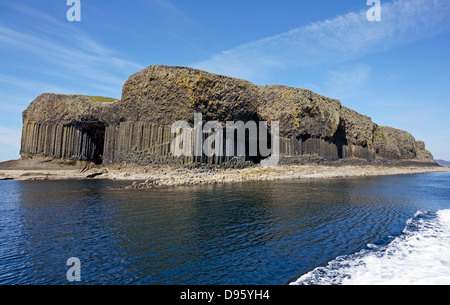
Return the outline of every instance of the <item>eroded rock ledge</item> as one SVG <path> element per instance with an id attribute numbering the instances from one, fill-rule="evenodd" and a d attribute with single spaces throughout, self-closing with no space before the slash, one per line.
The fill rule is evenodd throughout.
<path id="1" fill-rule="evenodd" d="M 374 163 L 392 160 L 434 165 L 433 155 L 426 150 L 424 142 L 416 141 L 410 133 L 389 127 L 379 126 L 368 117 L 342 106 L 340 101 L 317 94 L 309 90 L 276 85 L 258 86 L 247 81 L 183 67 L 151 66 L 131 76 L 124 85 L 121 100 L 77 95 L 42 94 L 33 101 L 23 114 L 23 129 L 21 155 L 23 159 L 37 156 L 65 160 L 83 161 L 106 165 L 123 164 L 137 164 L 202 165 L 228 167 L 244 167 L 259 161 L 251 158 L 208 157 L 174 157 L 169 150 L 174 136 L 169 129 L 174 122 L 182 120 L 192 123 L 194 113 L 202 113 L 204 121 L 268 121 L 280 121 L 280 145 L 281 163 L 289 164 L 341 162 L 347 160 L 363 160 Z"/>

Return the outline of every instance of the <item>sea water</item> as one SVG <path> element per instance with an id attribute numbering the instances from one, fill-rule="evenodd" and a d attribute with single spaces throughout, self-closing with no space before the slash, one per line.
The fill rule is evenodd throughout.
<path id="1" fill-rule="evenodd" d="M 304 285 L 356 285 L 449 285 L 450 278 L 450 209 L 440 210 L 436 213 L 421 211 L 417 212 L 412 219 L 407 221 L 407 226 L 400 235 L 396 237 L 388 244 L 383 246 L 372 244 L 368 244 L 366 249 L 351 255 L 339 257 L 332 261 L 325 267 L 319 267 L 301 277 L 291 284 Z"/>
<path id="2" fill-rule="evenodd" d="M 110 187 L 126 185 L 130 182 L 100 180 L 78 181 L 0 181 L 0 284 L 67 284 L 68 259 L 75 257 L 81 262 L 81 283 L 90 284 L 360 284 L 450 284 L 449 258 L 450 254 L 450 173 L 445 173 L 412 175 L 316 180 L 298 180 L 183 187 L 145 190 L 123 190 Z"/>

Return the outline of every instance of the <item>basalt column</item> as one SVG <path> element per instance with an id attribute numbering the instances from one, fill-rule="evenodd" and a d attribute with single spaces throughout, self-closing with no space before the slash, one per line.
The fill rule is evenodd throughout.
<path id="1" fill-rule="evenodd" d="M 24 158 L 32 156 L 50 157 L 60 159 L 87 161 L 94 162 L 98 164 L 102 163 L 105 127 L 98 123 L 79 125 L 43 124 L 28 122 L 24 124 L 22 136 L 21 149 L 21 154 Z"/>
<path id="2" fill-rule="evenodd" d="M 193 156 L 186 156 L 176 157 L 171 152 L 171 144 L 177 135 L 171 132 L 171 126 L 161 125 L 145 122 L 123 122 L 119 124 L 107 126 L 105 134 L 104 159 L 104 164 L 119 164 L 124 163 L 145 165 L 146 164 L 176 164 L 180 165 L 193 163 Z"/>

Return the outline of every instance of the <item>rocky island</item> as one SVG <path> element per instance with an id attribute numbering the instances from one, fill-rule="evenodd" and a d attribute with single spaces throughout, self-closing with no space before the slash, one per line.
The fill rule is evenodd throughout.
<path id="1" fill-rule="evenodd" d="M 20 160 L 7 162 L 0 165 L 0 179 L 104 178 L 138 180 L 148 180 L 141 186 L 192 184 L 311 177 L 331 177 L 441 171 L 445 170 L 437 164 L 423 142 L 417 141 L 410 133 L 390 127 L 379 126 L 368 117 L 342 106 L 339 100 L 326 97 L 308 90 L 277 85 L 259 86 L 244 80 L 214 74 L 186 67 L 159 66 L 149 67 L 132 75 L 124 85 L 121 100 L 80 95 L 43 94 L 36 98 L 23 113 L 23 128 Z M 205 121 L 217 121 L 224 124 L 228 121 L 252 121 L 279 122 L 279 166 L 263 170 L 258 164 L 262 161 L 262 156 L 173 156 L 170 145 L 176 136 L 171 130 L 172 123 L 182 120 L 193 124 L 193 113 L 201 113 Z"/>

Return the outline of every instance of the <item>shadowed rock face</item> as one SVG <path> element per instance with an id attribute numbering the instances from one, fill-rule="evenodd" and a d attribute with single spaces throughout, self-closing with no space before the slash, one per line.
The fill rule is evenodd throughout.
<path id="1" fill-rule="evenodd" d="M 280 152 L 284 163 L 313 159 L 328 161 L 353 158 L 360 158 L 370 161 L 381 159 L 433 161 L 432 155 L 426 150 L 423 142 L 417 142 L 409 133 L 389 127 L 380 127 L 369 118 L 343 106 L 338 100 L 325 97 L 308 90 L 277 85 L 257 86 L 247 81 L 183 67 L 151 66 L 131 76 L 124 85 L 121 100 L 75 95 L 41 94 L 23 113 L 22 157 L 43 156 L 64 159 L 91 161 L 108 164 L 127 163 L 143 164 L 156 163 L 185 164 L 199 163 L 218 164 L 236 164 L 235 158 L 175 157 L 170 154 L 170 145 L 175 136 L 169 128 L 175 122 L 181 120 L 193 123 L 194 113 L 202 113 L 204 122 L 214 120 L 221 122 L 238 121 L 276 121 L 280 122 Z M 245 164 L 246 157 L 237 162 L 239 166 Z"/>
<path id="2" fill-rule="evenodd" d="M 122 121 L 135 121 L 151 122 L 166 125 L 170 125 L 179 120 L 192 121 L 195 113 L 202 112 L 204 121 L 215 120 L 222 122 L 240 120 L 246 121 L 255 119 L 256 109 L 255 101 L 258 97 L 257 87 L 247 81 L 213 74 L 188 68 L 159 66 L 152 66 L 132 75 L 123 87 L 121 103 Z"/>
<path id="3" fill-rule="evenodd" d="M 258 87 L 259 95 L 257 101 L 258 109 L 258 116 L 265 121 L 280 121 L 280 135 L 284 137 L 295 138 L 304 138 L 331 139 L 338 129 L 340 118 L 340 111 L 342 107 L 338 100 L 328 98 L 317 94 L 309 90 L 275 85 Z"/>

